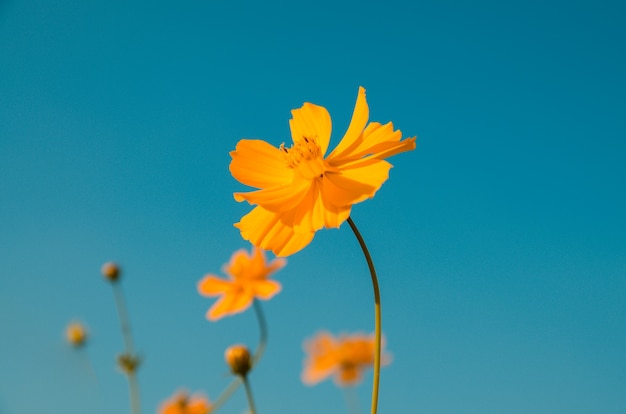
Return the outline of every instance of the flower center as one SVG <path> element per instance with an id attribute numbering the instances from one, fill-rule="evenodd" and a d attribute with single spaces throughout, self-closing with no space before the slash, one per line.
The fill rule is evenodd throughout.
<path id="1" fill-rule="evenodd" d="M 321 153 L 321 150 L 314 137 L 304 137 L 295 143 L 291 148 L 286 148 L 282 143 L 280 149 L 286 162 L 289 167 L 294 169 L 307 179 L 311 179 L 322 176 L 326 170 L 325 162 Z"/>

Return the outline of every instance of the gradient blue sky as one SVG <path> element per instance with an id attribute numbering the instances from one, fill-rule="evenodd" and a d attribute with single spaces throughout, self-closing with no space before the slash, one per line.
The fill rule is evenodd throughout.
<path id="1" fill-rule="evenodd" d="M 218 272 L 234 250 L 249 247 L 232 226 L 250 207 L 234 202 L 231 192 L 245 189 L 228 174 L 229 154 L 240 138 L 263 138 L 276 145 L 289 141 L 289 111 L 307 101 L 328 107 L 334 122 L 333 146 L 348 125 L 359 85 L 367 88 L 371 120 L 391 122 L 407 136 L 418 135 L 417 150 L 394 157 L 391 177 L 375 198 L 353 208 L 353 217 L 370 246 L 381 280 L 384 331 L 394 362 L 382 371 L 380 413 L 484 414 L 625 413 L 626 409 L 626 25 L 623 1 L 521 1 L 361 2 L 351 1 L 285 2 L 220 1 L 164 2 L 0 0 L 0 414 L 51 413 L 124 413 L 129 407 L 125 378 L 115 370 L 114 358 L 123 348 L 112 294 L 98 273 L 102 262 L 116 260 L 125 268 L 123 283 L 137 346 L 145 360 L 139 376 L 144 413 L 155 413 L 158 404 L 182 386 L 215 398 L 229 381 L 222 358 L 224 347 L 236 342 L 256 344 L 257 328 L 252 311 L 211 324 L 203 316 L 213 301 L 196 294 L 196 283 L 205 273 Z M 366 265 L 348 225 L 322 232 L 276 276 L 284 290 L 264 306 L 270 329 L 270 346 L 251 380 L 260 413 L 346 413 L 342 393 L 328 381 L 312 388 L 301 385 L 302 341 L 322 328 L 334 332 L 373 331 L 372 294 Z M 83 354 L 72 353 L 62 341 L 65 325 L 75 317 L 89 325 L 93 339 Z M 221 412 L 241 414 L 247 405 L 240 390 Z M 363 412 L 368 411 L 371 377 L 357 389 Z"/>

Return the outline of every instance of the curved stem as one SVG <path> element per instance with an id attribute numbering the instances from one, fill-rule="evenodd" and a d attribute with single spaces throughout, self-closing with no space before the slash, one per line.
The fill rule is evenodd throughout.
<path id="1" fill-rule="evenodd" d="M 254 302 L 254 307 L 259 327 L 259 333 L 260 335 L 259 342 L 252 358 L 253 367 L 257 365 L 263 354 L 267 344 L 268 334 L 267 326 L 260 302 L 255 299 Z M 212 412 L 214 412 L 226 402 L 237 389 L 242 382 L 241 378 L 237 376 L 231 382 L 224 390 L 212 405 Z"/>
<path id="2" fill-rule="evenodd" d="M 247 375 L 243 377 L 243 381 L 249 405 L 250 413 L 251 414 L 256 414 L 256 411 L 253 398 L 251 389 Z"/>
<path id="3" fill-rule="evenodd" d="M 382 325 L 380 292 L 379 290 L 378 281 L 374 265 L 371 256 L 363 239 L 351 217 L 348 217 L 347 221 L 355 235 L 361 247 L 366 259 L 370 272 L 373 286 L 375 306 L 375 348 L 374 369 L 371 410 L 371 414 L 376 414 L 377 410 L 379 387 L 380 372 L 381 352 L 381 335 Z"/>
<path id="4" fill-rule="evenodd" d="M 253 367 L 258 363 L 264 352 L 267 345 L 268 334 L 267 325 L 261 305 L 259 301 L 256 298 L 254 301 L 254 307 L 257 318 L 259 325 L 260 339 L 252 359 Z"/>
<path id="5" fill-rule="evenodd" d="M 232 395 L 234 393 L 241 383 L 241 378 L 235 377 L 231 382 L 224 390 L 217 399 L 211 406 L 211 412 L 216 412 Z"/>

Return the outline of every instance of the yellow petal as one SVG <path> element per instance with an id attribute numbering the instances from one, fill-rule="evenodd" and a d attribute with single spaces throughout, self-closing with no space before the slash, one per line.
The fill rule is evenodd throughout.
<path id="1" fill-rule="evenodd" d="M 338 169 L 351 168 L 359 165 L 372 159 L 377 159 L 381 160 L 390 157 L 399 153 L 415 149 L 416 145 L 416 138 L 414 137 L 401 140 L 402 135 L 399 130 L 393 131 L 393 125 L 389 123 L 383 126 L 375 122 L 369 124 L 362 136 L 359 145 L 353 148 L 353 152 L 347 153 L 340 158 L 329 159 L 328 163 Z"/>
<path id="2" fill-rule="evenodd" d="M 338 367 L 339 362 L 336 357 L 336 346 L 335 339 L 328 332 L 322 332 L 304 343 L 304 348 L 308 358 L 304 362 L 304 367 L 301 376 L 302 381 L 308 385 L 312 385 L 321 381 L 331 375 Z"/>
<path id="3" fill-rule="evenodd" d="M 314 232 L 324 227 L 324 211 L 325 209 L 321 195 L 320 184 L 318 180 L 314 180 L 307 193 L 295 209 L 293 213 L 293 227 L 295 232 L 299 233 Z"/>
<path id="4" fill-rule="evenodd" d="M 324 211 L 324 222 L 326 228 L 339 228 L 342 223 L 350 216 L 351 208 L 351 204 L 340 206 L 336 206 L 329 204 L 324 201 L 325 208 Z"/>
<path id="5" fill-rule="evenodd" d="M 336 384 L 340 386 L 347 386 L 354 385 L 358 383 L 362 380 L 362 370 L 359 366 L 348 365 L 346 366 L 341 366 L 337 372 L 334 378 Z"/>
<path id="6" fill-rule="evenodd" d="M 263 189 L 245 193 L 234 193 L 234 197 L 236 201 L 240 202 L 244 200 L 253 205 L 258 205 L 263 207 L 268 210 L 275 212 L 285 212 L 296 207 L 307 194 L 310 187 L 310 181 L 297 176 L 291 183 L 282 186 Z"/>
<path id="7" fill-rule="evenodd" d="M 350 124 L 343 138 L 337 146 L 327 158 L 329 159 L 339 158 L 343 157 L 345 153 L 350 153 L 354 147 L 358 145 L 361 134 L 367 123 L 369 116 L 369 109 L 366 100 L 365 88 L 360 87 L 352 117 Z"/>
<path id="8" fill-rule="evenodd" d="M 247 272 L 248 268 L 249 268 L 250 258 L 247 251 L 244 249 L 239 249 L 232 254 L 230 260 L 222 269 L 224 273 L 228 275 L 233 279 L 237 279 Z"/>
<path id="9" fill-rule="evenodd" d="M 230 291 L 233 286 L 231 281 L 224 280 L 212 275 L 207 275 L 198 283 L 197 287 L 198 291 L 201 295 L 208 296 L 215 296 L 223 294 Z"/>
<path id="10" fill-rule="evenodd" d="M 239 228 L 243 238 L 249 241 L 254 245 L 273 252 L 277 256 L 288 256 L 300 250 L 310 243 L 314 236 L 314 232 L 296 233 L 292 227 L 285 224 L 281 219 L 282 214 L 269 211 L 258 205 L 249 213 L 243 217 L 240 222 L 235 224 L 235 227 Z"/>
<path id="11" fill-rule="evenodd" d="M 295 143 L 305 138 L 314 138 L 320 148 L 322 156 L 326 151 L 330 141 L 332 125 L 330 116 L 328 112 L 324 107 L 312 104 L 307 102 L 301 108 L 292 110 L 292 118 L 289 122 L 293 141 Z"/>
<path id="12" fill-rule="evenodd" d="M 209 310 L 207 314 L 207 318 L 212 321 L 220 319 L 221 317 L 241 312 L 248 308 L 252 303 L 253 297 L 250 291 L 241 291 L 236 294 L 226 294 L 219 299 Z"/>
<path id="13" fill-rule="evenodd" d="M 230 153 L 232 159 L 230 165 L 230 171 L 234 178 L 246 185 L 257 188 L 267 188 L 287 185 L 293 180 L 294 170 L 288 167 L 280 150 L 261 140 L 240 140 L 235 150 Z"/>
<path id="14" fill-rule="evenodd" d="M 271 280 L 264 280 L 253 283 L 255 284 L 252 287 L 255 297 L 257 297 L 264 300 L 268 300 L 281 291 L 282 288 L 279 282 Z"/>
<path id="15" fill-rule="evenodd" d="M 340 173 L 334 174 L 329 173 L 324 177 L 323 196 L 325 200 L 337 207 L 351 205 L 372 197 L 387 179 L 389 175 L 389 170 L 392 165 L 385 161 L 374 159 L 370 159 L 355 168 L 351 168 L 341 169 Z"/>

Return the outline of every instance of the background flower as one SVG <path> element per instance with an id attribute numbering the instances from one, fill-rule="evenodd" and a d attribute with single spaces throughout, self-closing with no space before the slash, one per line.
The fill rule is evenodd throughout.
<path id="1" fill-rule="evenodd" d="M 198 284 L 198 290 L 201 295 L 208 296 L 220 296 L 217 302 L 207 311 L 207 318 L 212 321 L 217 320 L 224 316 L 242 312 L 250 306 L 255 298 L 266 300 L 270 299 L 281 290 L 281 285 L 276 281 L 267 279 L 275 272 L 286 265 L 286 259 L 276 259 L 268 263 L 262 249 L 253 246 L 251 254 L 242 249 L 233 254 L 230 261 L 223 269 L 229 279 L 223 279 L 211 274 L 205 276 Z"/>
<path id="2" fill-rule="evenodd" d="M 71 322 L 66 328 L 65 333 L 66 339 L 70 345 L 77 347 L 84 345 L 87 339 L 88 334 L 85 325 L 79 322 Z"/>
<path id="3" fill-rule="evenodd" d="M 335 383 L 341 386 L 355 385 L 362 379 L 363 371 L 373 365 L 375 350 L 375 339 L 373 335 L 368 336 L 363 334 L 343 334 L 336 338 L 328 332 L 320 332 L 313 338 L 304 342 L 304 349 L 307 355 L 301 377 L 303 382 L 308 385 L 313 385 L 333 375 Z M 382 353 L 381 364 L 388 364 L 391 360 L 390 355 Z"/>
<path id="4" fill-rule="evenodd" d="M 205 396 L 197 394 L 190 396 L 187 391 L 183 390 L 178 392 L 169 399 L 160 405 L 158 413 L 161 414 L 209 414 L 211 411 L 211 405 Z"/>

